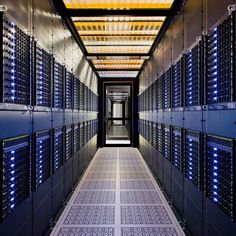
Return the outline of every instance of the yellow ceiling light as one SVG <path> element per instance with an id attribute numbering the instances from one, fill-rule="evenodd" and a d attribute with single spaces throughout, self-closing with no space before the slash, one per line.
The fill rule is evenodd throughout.
<path id="1" fill-rule="evenodd" d="M 107 1 L 95 0 L 64 0 L 64 1 L 66 8 L 75 9 L 79 9 L 77 8 L 84 9 L 168 9 L 171 7 L 174 0 L 154 0 L 156 1 L 150 0 L 128 0 L 130 1 L 124 0 L 111 0 Z"/>
<path id="2" fill-rule="evenodd" d="M 150 49 L 150 47 L 148 46 L 137 46 L 139 47 L 131 46 L 124 46 L 120 47 L 116 46 L 105 46 L 93 47 L 87 46 L 86 48 L 88 53 L 99 53 L 97 54 L 104 53 L 112 53 L 116 54 L 123 53 L 148 53 Z"/>
<path id="3" fill-rule="evenodd" d="M 160 21 L 164 21 L 166 17 L 164 16 L 158 16 L 154 17 L 146 16 L 142 17 L 124 16 L 111 16 L 107 17 L 103 16 L 105 17 L 72 17 L 72 20 L 75 22 L 112 22 L 110 21 L 117 22 L 130 22 L 134 21 L 138 22 L 142 21 L 143 22 L 151 22 Z"/>
<path id="4" fill-rule="evenodd" d="M 140 64 L 142 65 L 144 61 L 145 60 L 128 60 L 130 59 L 124 60 L 126 59 L 120 60 L 111 60 L 107 59 L 109 60 L 94 60 L 92 61 L 94 65 L 101 64 L 105 64 L 107 65 L 114 64 L 112 65 L 117 64 L 133 64 L 133 65 L 135 64 L 140 65 Z"/>
<path id="5" fill-rule="evenodd" d="M 121 64 L 105 65 L 96 65 L 95 63 L 95 68 L 98 69 L 140 69 L 142 67 L 142 63 L 141 66 L 139 63 L 138 65 L 132 64 Z"/>

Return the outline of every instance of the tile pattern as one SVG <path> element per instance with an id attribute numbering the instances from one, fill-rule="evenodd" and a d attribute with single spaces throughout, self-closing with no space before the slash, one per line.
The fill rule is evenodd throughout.
<path id="1" fill-rule="evenodd" d="M 156 235 L 161 236 L 180 236 L 185 235 L 149 170 L 137 149 L 129 148 L 103 148 L 98 150 L 94 158 L 83 177 L 51 234 L 53 236 L 69 236 L 73 235 L 94 236 L 152 236 Z"/>

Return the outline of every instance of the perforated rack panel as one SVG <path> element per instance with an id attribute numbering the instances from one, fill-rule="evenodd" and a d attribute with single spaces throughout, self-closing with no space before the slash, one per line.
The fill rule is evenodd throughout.
<path id="1" fill-rule="evenodd" d="M 162 153 L 165 158 L 171 161 L 171 135 L 170 126 L 168 125 L 163 125 L 163 143 L 164 141 L 163 146 L 163 153 Z"/>
<path id="2" fill-rule="evenodd" d="M 78 125 L 74 125 L 73 130 L 73 138 L 74 142 L 73 143 L 73 148 L 75 154 L 79 149 L 79 127 Z"/>
<path id="3" fill-rule="evenodd" d="M 199 132 L 188 130 L 186 130 L 185 133 L 185 177 L 195 185 L 199 190 L 203 187 L 201 185 L 202 175 L 202 161 L 203 161 L 201 157 L 201 137 Z"/>
<path id="4" fill-rule="evenodd" d="M 171 75 L 171 68 L 162 76 L 164 76 L 163 79 L 163 89 L 164 87 L 163 93 L 164 91 L 163 98 L 163 109 L 167 109 L 171 108 L 171 78 L 172 80 Z"/>
<path id="5" fill-rule="evenodd" d="M 1 152 L 0 150 L 1 158 L 1 168 L 2 166 L 1 175 L 1 194 L 1 218 L 3 219 L 22 203 L 25 199 L 29 197 L 30 193 L 30 143 L 29 136 L 22 136 L 13 138 L 9 139 L 6 139 L 1 142 Z"/>
<path id="6" fill-rule="evenodd" d="M 79 141 L 80 139 L 79 145 L 80 143 L 80 150 L 84 145 L 84 124 L 82 121 L 80 124 L 79 122 L 80 131 L 79 132 L 80 138 Z"/>
<path id="7" fill-rule="evenodd" d="M 74 87 L 73 92 L 73 109 L 75 110 L 79 110 L 79 101 L 80 103 L 79 96 L 79 84 L 80 86 L 79 79 L 76 77 L 75 76 L 73 81 L 74 83 L 73 89 Z"/>
<path id="8" fill-rule="evenodd" d="M 172 108 L 178 108 L 183 106 L 183 69 L 183 58 L 181 58 L 177 63 L 172 66 Z"/>
<path id="9" fill-rule="evenodd" d="M 163 134 L 162 125 L 159 123 L 157 123 L 157 130 L 156 128 L 157 134 L 157 149 L 161 154 L 163 151 L 163 147 L 162 149 L 163 144 L 163 140 L 162 137 L 163 139 Z"/>
<path id="10" fill-rule="evenodd" d="M 30 105 L 31 103 L 30 88 L 31 90 L 30 69 L 30 62 L 31 58 L 30 47 L 30 37 L 25 33 L 13 22 L 8 19 L 5 15 L 1 14 L 0 19 L 1 28 L 3 29 L 3 35 L 2 39 L 1 48 L 2 57 L 3 61 L 1 61 L 2 65 L 2 73 L 0 73 L 1 78 L 0 79 L 1 83 L 0 88 L 0 102 L 5 103 L 9 103 L 25 105 Z"/>
<path id="11" fill-rule="evenodd" d="M 80 88 L 79 93 L 80 91 L 80 110 L 84 110 L 84 85 L 81 81 L 80 83 Z"/>
<path id="12" fill-rule="evenodd" d="M 63 108 L 64 93 L 63 84 L 65 71 L 64 66 L 63 66 L 59 63 L 54 60 L 54 74 L 53 78 L 54 86 L 54 92 L 53 90 L 54 96 L 53 94 L 54 108 L 64 109 Z"/>
<path id="13" fill-rule="evenodd" d="M 202 60 L 203 54 L 202 41 L 199 41 L 197 45 L 192 48 L 186 55 L 185 58 L 185 106 L 187 107 L 194 106 L 198 106 L 202 104 L 201 97 L 201 87 L 203 79 L 202 70 L 201 65 L 202 67 Z"/>
<path id="14" fill-rule="evenodd" d="M 165 77 L 163 74 L 158 80 L 157 78 L 157 88 L 156 86 L 157 92 L 157 108 L 158 110 L 163 109 L 163 81 Z"/>
<path id="15" fill-rule="evenodd" d="M 50 131 L 42 131 L 44 132 L 39 132 L 35 134 L 35 152 L 34 165 L 35 173 L 34 180 L 34 184 L 33 188 L 36 189 L 44 182 L 49 178 L 51 167 L 50 169 L 51 163 L 51 148 Z"/>
<path id="16" fill-rule="evenodd" d="M 234 89 L 235 77 L 234 79 L 235 61 L 235 11 L 230 16 L 225 19 L 221 24 L 212 30 L 206 38 L 207 57 L 207 62 L 205 63 L 207 67 L 206 82 L 206 103 L 209 104 L 225 103 L 234 101 Z"/>
<path id="17" fill-rule="evenodd" d="M 182 132 L 181 128 L 175 127 L 173 127 L 172 130 L 172 162 L 173 166 L 175 166 L 178 170 L 182 172 L 183 170 L 183 155 L 182 148 L 183 150 L 182 139 Z"/>
<path id="18" fill-rule="evenodd" d="M 157 148 L 157 123 L 155 122 L 153 122 L 152 128 L 153 132 L 152 137 L 152 144 L 155 149 Z"/>
<path id="19" fill-rule="evenodd" d="M 65 137 L 65 159 L 66 161 L 72 157 L 72 127 L 70 126 L 66 126 L 65 129 L 66 130 Z"/>
<path id="20" fill-rule="evenodd" d="M 84 122 L 84 140 L 85 144 L 84 142 L 85 145 L 88 141 L 88 122 L 86 122 L 88 121 Z"/>
<path id="21" fill-rule="evenodd" d="M 205 179 L 205 188 L 206 196 L 228 215 L 233 221 L 235 217 L 235 174 L 234 145 L 232 139 L 226 139 L 219 137 L 207 135 L 206 138 L 206 156 Z"/>
<path id="22" fill-rule="evenodd" d="M 54 129 L 54 144 L 53 149 L 54 147 L 53 158 L 53 172 L 55 173 L 63 164 L 63 128 L 61 127 L 59 127 Z"/>
<path id="23" fill-rule="evenodd" d="M 71 72 L 70 74 L 70 72 L 66 70 L 66 78 L 65 95 L 65 108 L 68 109 L 72 109 L 73 97 L 73 76 Z"/>
<path id="24" fill-rule="evenodd" d="M 43 49 L 38 46 L 36 46 L 36 73 L 35 90 L 36 94 L 35 105 L 39 106 L 50 107 L 51 107 L 51 88 L 52 68 L 52 56 Z"/>

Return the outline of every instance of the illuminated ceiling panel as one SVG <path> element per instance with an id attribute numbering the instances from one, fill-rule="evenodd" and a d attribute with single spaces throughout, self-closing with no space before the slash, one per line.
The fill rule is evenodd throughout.
<path id="1" fill-rule="evenodd" d="M 63 0 L 64 4 L 68 11 L 74 24 L 74 29 L 78 34 L 84 47 L 86 57 L 93 65 L 99 76 L 103 78 L 113 77 L 135 78 L 143 67 L 145 61 L 149 59 L 151 50 L 158 35 L 167 16 L 167 13 L 172 7 L 174 0 L 103 0 Z M 151 14 L 142 13 L 142 9 Z M 151 12 L 156 9 L 155 15 Z M 106 14 L 108 10 L 111 14 Z M 139 10 L 139 14 L 134 14 Z M 117 14 L 118 10 L 122 13 Z M 102 10 L 106 11 L 101 14 Z M 87 17 L 85 16 L 90 12 Z M 129 15 L 132 10 L 133 12 Z"/>
<path id="2" fill-rule="evenodd" d="M 99 76 L 102 78 L 116 78 L 114 77 L 123 78 L 136 78 L 139 72 L 140 71 L 98 71 Z"/>
<path id="3" fill-rule="evenodd" d="M 173 0 L 154 0 L 156 1 L 150 0 L 128 0 L 130 1 L 124 0 L 111 0 L 107 1 L 95 0 L 64 0 L 65 5 L 67 8 L 98 9 L 160 9 L 168 9 L 172 6 Z"/>

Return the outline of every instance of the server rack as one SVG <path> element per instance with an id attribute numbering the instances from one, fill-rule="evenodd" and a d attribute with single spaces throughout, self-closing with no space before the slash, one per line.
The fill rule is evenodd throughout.
<path id="1" fill-rule="evenodd" d="M 156 128 L 157 134 L 157 149 L 161 154 L 163 151 L 163 147 L 162 149 L 163 145 L 163 135 L 162 124 L 158 123 L 157 124 L 157 130 Z"/>
<path id="2" fill-rule="evenodd" d="M 57 127 L 59 128 L 55 128 L 53 134 L 54 134 L 53 145 L 53 159 L 52 157 L 53 163 L 53 173 L 55 173 L 63 164 L 63 128 L 61 127 Z"/>
<path id="3" fill-rule="evenodd" d="M 0 102 L 5 103 L 23 105 L 31 105 L 31 97 L 30 93 L 31 89 L 30 70 L 30 47 L 31 41 L 30 36 L 23 32 L 14 22 L 9 19 L 3 14 L 0 14 L 0 26 L 2 35 L 1 40 L 0 38 L 2 47 L 0 50 L 0 56 L 2 65 L 0 66 L 1 70 L 0 76 Z"/>
<path id="4" fill-rule="evenodd" d="M 2 156 L 0 165 L 1 167 L 1 177 L 0 181 L 1 185 L 1 193 L 0 191 L 1 199 L 0 203 L 1 209 L 1 221 L 15 210 L 25 199 L 29 197 L 30 193 L 30 183 L 31 185 L 30 177 L 31 162 L 30 143 L 30 137 L 27 135 L 2 140 L 0 150 L 1 156 Z"/>
<path id="5" fill-rule="evenodd" d="M 181 57 L 176 64 L 172 65 L 172 107 L 173 109 L 183 107 L 183 70 L 183 58 Z"/>
<path id="6" fill-rule="evenodd" d="M 80 83 L 80 91 L 79 89 L 80 93 L 80 110 L 84 110 L 84 85 L 81 81 Z"/>
<path id="7" fill-rule="evenodd" d="M 67 126 L 65 128 L 65 161 L 69 160 L 72 156 L 72 129 L 71 125 Z"/>
<path id="8" fill-rule="evenodd" d="M 163 82 L 165 78 L 164 74 L 159 78 L 157 80 L 157 88 L 156 86 L 157 92 L 157 110 L 159 110 L 163 109 Z"/>
<path id="9" fill-rule="evenodd" d="M 73 139 L 74 141 L 73 146 L 73 150 L 75 154 L 79 149 L 79 128 L 78 124 L 76 125 L 74 125 L 73 128 Z"/>
<path id="10" fill-rule="evenodd" d="M 35 190 L 50 177 L 51 167 L 51 134 L 49 130 L 45 130 L 47 131 L 42 131 L 35 133 L 34 138 L 34 151 L 33 149 L 34 156 L 33 169 L 34 173 L 33 178 L 33 189 Z"/>
<path id="11" fill-rule="evenodd" d="M 65 84 L 65 107 L 66 109 L 70 109 L 70 111 L 73 107 L 73 77 L 72 73 L 71 73 L 66 69 L 65 75 L 66 73 Z"/>
<path id="12" fill-rule="evenodd" d="M 167 71 L 164 75 L 163 80 L 163 93 L 164 91 L 163 98 L 163 109 L 170 109 L 171 107 L 171 83 L 172 77 L 171 79 L 172 72 L 172 68 L 168 68 L 170 69 L 168 70 Z"/>
<path id="13" fill-rule="evenodd" d="M 151 139 L 152 137 L 152 144 L 155 149 L 157 149 L 157 123 L 155 122 L 153 122 L 152 129 L 153 132 L 152 135 Z"/>
<path id="14" fill-rule="evenodd" d="M 192 47 L 185 56 L 185 107 L 189 108 L 190 107 L 197 106 L 201 106 L 203 103 L 203 88 L 202 90 L 203 84 L 203 44 L 202 39 L 197 42 L 197 44 Z"/>
<path id="15" fill-rule="evenodd" d="M 181 128 L 177 127 L 172 127 L 172 132 L 171 130 L 172 136 L 172 155 L 172 165 L 175 166 L 181 173 L 183 170 L 183 149 L 182 136 L 182 132 L 183 132 Z"/>
<path id="16" fill-rule="evenodd" d="M 207 197 L 229 216 L 232 221 L 235 220 L 235 166 L 235 148 L 234 141 L 231 139 L 210 135 L 206 135 L 205 140 L 205 147 L 206 151 L 205 162 L 205 192 Z"/>
<path id="17" fill-rule="evenodd" d="M 164 157 L 170 161 L 171 161 L 171 127 L 168 125 L 163 125 L 162 129 L 163 131 L 163 144 L 162 151 L 163 149 L 162 153 Z"/>
<path id="18" fill-rule="evenodd" d="M 63 66 L 54 59 L 53 68 L 53 103 L 53 107 L 59 109 L 63 109 L 64 107 L 64 102 L 63 104 L 64 98 L 64 83 L 65 71 L 64 66 Z"/>
<path id="19" fill-rule="evenodd" d="M 205 38 L 206 58 L 206 76 L 205 81 L 206 93 L 205 104 L 209 105 L 209 108 L 217 109 L 228 108 L 233 107 L 229 104 L 235 101 L 235 36 L 236 32 L 235 25 L 235 12 L 233 11 L 223 22 L 213 29 L 210 32 Z"/>
<path id="20" fill-rule="evenodd" d="M 80 101 L 79 96 L 79 84 L 80 86 L 79 79 L 76 77 L 75 76 L 73 82 L 74 80 L 74 90 L 73 95 L 74 93 L 73 99 L 74 97 L 73 102 L 73 109 L 75 110 L 79 110 L 79 105 Z"/>
<path id="21" fill-rule="evenodd" d="M 80 123 L 79 124 L 79 129 L 80 127 L 79 134 L 79 138 L 80 136 L 79 140 L 80 150 L 84 145 L 85 143 L 84 138 L 84 123 L 82 122 Z"/>
<path id="22" fill-rule="evenodd" d="M 195 186 L 200 190 L 202 190 L 203 180 L 203 169 L 202 146 L 202 138 L 200 132 L 198 132 L 191 130 L 185 130 L 185 159 L 185 164 L 184 169 L 185 177 Z"/>
<path id="23" fill-rule="evenodd" d="M 35 74 L 34 87 L 35 91 L 34 98 L 34 105 L 39 106 L 47 107 L 50 108 L 51 106 L 51 86 L 52 80 L 51 82 L 52 74 L 52 56 L 43 49 L 38 46 L 35 41 L 34 45 L 35 53 Z"/>

